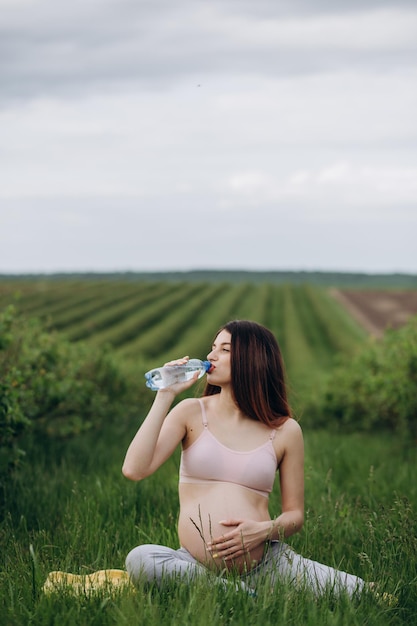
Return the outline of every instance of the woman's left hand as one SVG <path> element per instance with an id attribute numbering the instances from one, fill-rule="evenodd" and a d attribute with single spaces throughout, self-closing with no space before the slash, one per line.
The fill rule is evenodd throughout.
<path id="1" fill-rule="evenodd" d="M 218 522 L 226 527 L 232 527 L 232 530 L 217 538 L 213 538 L 206 546 L 214 559 L 232 560 L 246 554 L 265 542 L 268 538 L 268 533 L 271 526 L 272 522 L 260 522 L 252 520 L 238 519 L 230 519 Z"/>

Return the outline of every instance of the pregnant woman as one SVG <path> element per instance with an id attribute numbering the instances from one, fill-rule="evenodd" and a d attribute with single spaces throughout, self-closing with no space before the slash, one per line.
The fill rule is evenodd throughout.
<path id="1" fill-rule="evenodd" d="M 127 478 L 138 481 L 154 473 L 173 453 L 180 443 L 182 448 L 179 482 L 180 513 L 178 522 L 179 550 L 157 545 L 141 545 L 133 549 L 126 558 L 126 567 L 133 581 L 153 581 L 160 583 L 168 576 L 188 583 L 197 576 L 211 572 L 217 575 L 216 580 L 223 581 L 227 570 L 238 574 L 242 588 L 252 591 L 266 577 L 272 586 L 288 580 L 308 587 L 317 595 L 330 588 L 338 593 L 344 591 L 351 595 L 362 590 L 365 584 L 360 578 L 304 558 L 293 551 L 283 540 L 302 529 L 304 512 L 304 466 L 303 439 L 300 426 L 291 416 L 287 399 L 282 358 L 276 339 L 268 329 L 254 322 L 246 321 L 231 321 L 218 331 L 207 359 L 213 364 L 207 375 L 207 384 L 202 398 L 183 400 L 170 410 L 176 395 L 188 389 L 197 379 L 198 373 L 191 381 L 176 384 L 158 391 L 150 411 L 128 448 L 122 471 Z M 281 495 L 281 514 L 273 520 L 269 514 L 268 499 L 278 471 Z M 187 363 L 187 356 L 170 364 Z"/>

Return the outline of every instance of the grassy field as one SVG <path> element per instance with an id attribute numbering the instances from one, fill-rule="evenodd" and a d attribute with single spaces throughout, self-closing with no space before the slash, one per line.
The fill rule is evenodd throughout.
<path id="1" fill-rule="evenodd" d="M 266 589 L 255 599 L 236 592 L 207 589 L 207 581 L 197 583 L 190 588 L 138 589 L 136 593 L 124 592 L 112 597 L 104 592 L 93 598 L 72 596 L 68 593 L 46 597 L 40 590 L 49 571 L 58 569 L 75 573 L 88 573 L 105 568 L 123 568 L 126 553 L 138 543 L 155 542 L 178 547 L 175 526 L 178 509 L 176 477 L 178 458 L 173 458 L 155 475 L 138 485 L 121 477 L 120 466 L 130 435 L 110 427 L 97 441 L 87 435 L 83 440 L 33 451 L 24 472 L 6 487 L 7 513 L 1 529 L 2 570 L 0 576 L 1 624 L 195 624 L 376 624 L 413 624 L 417 613 L 416 584 L 416 518 L 417 493 L 414 478 L 417 469 L 415 455 L 406 452 L 393 441 L 379 437 L 337 436 L 322 432 L 306 432 L 306 524 L 301 534 L 291 539 L 291 545 L 303 555 L 381 583 L 383 588 L 398 596 L 398 605 L 394 607 L 378 603 L 373 596 L 367 595 L 357 602 L 325 598 L 318 600 L 284 585 L 272 594 Z M 271 514 L 279 512 L 279 497 L 276 491 L 271 495 Z"/>
<path id="2" fill-rule="evenodd" d="M 0 624 L 13 625 L 202 624 L 380 625 L 417 624 L 417 491 L 415 476 L 417 468 L 416 451 L 385 435 L 338 435 L 316 430 L 302 413 L 303 402 L 341 354 L 357 349 L 366 337 L 324 290 L 307 285 L 229 284 L 147 283 L 117 282 L 110 286 L 104 282 L 64 283 L 42 286 L 28 282 L 27 286 L 1 286 L 0 306 L 14 300 L 26 314 L 39 315 L 75 341 L 110 342 L 124 367 L 142 384 L 144 369 L 184 352 L 203 357 L 217 327 L 231 317 L 250 317 L 268 325 L 280 340 L 288 368 L 294 401 L 297 406 L 306 440 L 306 521 L 303 531 L 288 542 L 303 555 L 380 583 L 383 590 L 395 594 L 399 602 L 393 607 L 366 593 L 359 601 L 328 597 L 317 599 L 284 584 L 272 593 L 265 587 L 253 598 L 231 589 L 208 588 L 206 579 L 189 586 L 144 587 L 112 595 L 103 591 L 93 597 L 73 596 L 68 592 L 50 596 L 42 594 L 43 581 L 52 569 L 84 574 L 106 568 L 123 568 L 125 556 L 134 545 L 147 542 L 178 546 L 176 533 L 178 453 L 153 476 L 137 485 L 122 478 L 120 467 L 128 444 L 144 415 L 139 412 L 128 421 L 105 424 L 99 433 L 62 441 L 26 442 L 27 457 L 23 468 L 2 486 L 4 509 L 0 527 Z M 271 515 L 280 513 L 277 484 L 270 499 Z"/>
<path id="3" fill-rule="evenodd" d="M 365 332 L 328 293 L 326 289 L 308 284 L 253 282 L 209 282 L 180 281 L 174 282 L 87 280 L 74 279 L 65 281 L 29 280 L 0 282 L 0 308 L 12 303 L 25 315 L 38 317 L 72 341 L 82 341 L 93 347 L 108 345 L 128 374 L 139 379 L 147 369 L 171 359 L 187 354 L 194 357 L 205 358 L 214 334 L 220 326 L 231 319 L 251 319 L 267 325 L 275 334 L 279 340 L 286 364 L 290 388 L 294 390 L 293 403 L 302 411 L 304 394 L 313 392 L 340 353 L 353 353 L 366 337 Z"/>

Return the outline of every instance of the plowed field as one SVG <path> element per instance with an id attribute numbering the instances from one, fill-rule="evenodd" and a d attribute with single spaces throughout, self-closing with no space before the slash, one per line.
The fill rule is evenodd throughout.
<path id="1" fill-rule="evenodd" d="M 340 303 L 344 305 L 360 324 L 371 334 L 379 338 L 387 328 L 398 328 L 406 323 L 411 316 L 417 315 L 417 291 L 405 290 L 343 290 L 333 289 L 332 294 Z"/>

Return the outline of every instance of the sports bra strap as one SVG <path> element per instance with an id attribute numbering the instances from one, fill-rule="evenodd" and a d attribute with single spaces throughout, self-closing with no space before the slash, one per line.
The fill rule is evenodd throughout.
<path id="1" fill-rule="evenodd" d="M 202 422 L 204 426 L 204 428 L 208 428 L 208 425 L 206 413 L 203 400 L 200 398 L 198 398 L 199 403 L 200 403 L 202 415 Z"/>

